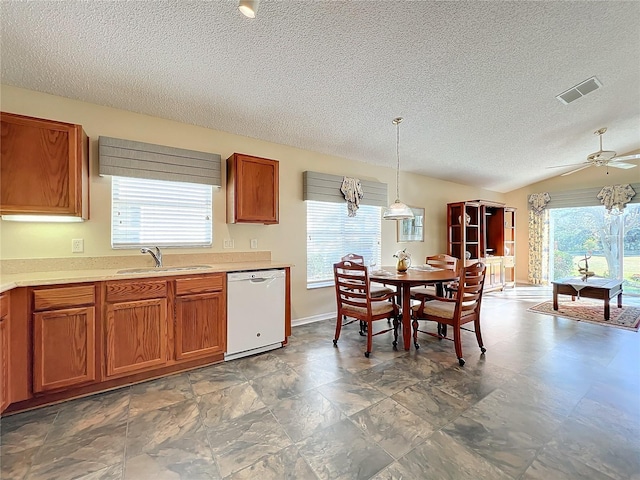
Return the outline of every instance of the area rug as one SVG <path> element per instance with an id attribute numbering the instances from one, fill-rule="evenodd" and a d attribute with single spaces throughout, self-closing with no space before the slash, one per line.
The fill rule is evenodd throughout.
<path id="1" fill-rule="evenodd" d="M 558 303 L 558 311 L 553 311 L 553 301 L 546 301 L 536 305 L 528 309 L 529 311 L 566 318 L 574 320 L 610 326 L 634 331 L 638 331 L 640 324 L 640 307 L 624 306 L 621 308 L 617 308 L 617 300 L 613 299 L 610 304 L 610 320 L 604 320 L 604 302 L 582 298 L 572 302 L 570 299 L 564 300 L 559 298 Z"/>

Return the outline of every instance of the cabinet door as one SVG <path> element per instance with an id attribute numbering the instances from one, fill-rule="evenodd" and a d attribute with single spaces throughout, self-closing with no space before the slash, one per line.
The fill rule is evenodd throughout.
<path id="1" fill-rule="evenodd" d="M 176 299 L 175 351 L 177 360 L 186 360 L 218 353 L 225 353 L 226 334 L 225 303 L 224 293 L 219 292 L 203 294 L 179 296 Z"/>
<path id="2" fill-rule="evenodd" d="M 8 294 L 0 295 L 0 413 L 6 409 L 10 403 L 9 387 L 10 383 L 9 378 L 10 373 L 9 360 L 9 305 Z"/>
<path id="3" fill-rule="evenodd" d="M 255 223 L 274 224 L 279 222 L 279 161 L 244 155 L 235 153 L 228 160 L 227 165 L 228 183 L 227 181 L 228 193 L 227 203 L 228 207 L 228 223 Z"/>
<path id="4" fill-rule="evenodd" d="M 1 113 L 0 214 L 14 214 L 19 213 L 65 215 L 88 217 L 88 140 L 80 125 L 76 125 L 5 113 Z"/>
<path id="5" fill-rule="evenodd" d="M 8 321 L 3 318 L 0 321 L 0 413 L 4 411 L 8 406 L 10 402 L 9 397 L 9 357 L 8 350 L 9 346 L 8 327 Z"/>
<path id="6" fill-rule="evenodd" d="M 42 392 L 93 381 L 95 380 L 95 307 L 82 307 L 34 313 L 34 361 L 33 366 L 34 392 Z"/>
<path id="7" fill-rule="evenodd" d="M 167 338 L 166 334 L 167 318 L 167 302 L 166 298 L 132 301 L 107 304 L 106 313 L 106 375 L 111 377 L 131 374 L 164 365 L 167 361 Z"/>

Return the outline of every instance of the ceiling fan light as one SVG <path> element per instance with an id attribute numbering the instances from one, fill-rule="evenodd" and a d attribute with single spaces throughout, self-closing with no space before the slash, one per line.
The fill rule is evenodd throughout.
<path id="1" fill-rule="evenodd" d="M 591 162 L 608 162 L 616 156 L 616 151 L 601 151 L 603 150 L 588 155 L 587 160 Z"/>
<path id="2" fill-rule="evenodd" d="M 255 18 L 259 3 L 259 0 L 240 0 L 238 7 L 240 11 L 244 15 L 249 18 Z"/>
<path id="3" fill-rule="evenodd" d="M 411 219 L 415 217 L 411 209 L 407 205 L 403 203 L 398 199 L 396 199 L 395 203 L 386 208 L 383 213 L 383 218 L 386 220 L 394 220 Z"/>

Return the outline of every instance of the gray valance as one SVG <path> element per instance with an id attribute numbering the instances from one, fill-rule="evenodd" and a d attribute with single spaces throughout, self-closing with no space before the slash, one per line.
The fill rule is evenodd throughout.
<path id="1" fill-rule="evenodd" d="M 221 186 L 221 157 L 217 154 L 183 149 L 128 140 L 99 136 L 99 175 L 108 175 L 205 184 Z"/>
<path id="2" fill-rule="evenodd" d="M 592 187 L 573 190 L 569 190 L 561 192 L 549 192 L 550 200 L 547 205 L 548 209 L 593 206 L 602 206 L 601 201 L 598 196 L 603 187 Z M 640 183 L 631 183 L 630 185 L 635 192 L 640 192 Z M 640 195 L 635 195 L 628 203 L 640 203 Z"/>
<path id="3" fill-rule="evenodd" d="M 310 200 L 341 203 L 345 203 L 345 198 L 341 190 L 344 176 L 333 175 L 310 171 L 305 171 L 303 174 L 303 200 Z M 387 206 L 388 201 L 387 196 L 387 184 L 373 181 L 360 180 L 363 196 L 360 200 L 360 205 Z"/>

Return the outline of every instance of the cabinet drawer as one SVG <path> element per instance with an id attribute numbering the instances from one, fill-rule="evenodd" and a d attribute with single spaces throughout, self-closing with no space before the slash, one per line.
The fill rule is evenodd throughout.
<path id="1" fill-rule="evenodd" d="M 176 295 L 180 295 L 222 291 L 224 287 L 225 274 L 217 274 L 213 275 L 209 275 L 205 277 L 191 278 L 177 279 L 175 280 L 176 290 Z"/>
<path id="2" fill-rule="evenodd" d="M 47 289 L 43 289 L 33 290 L 33 294 L 34 310 L 39 311 L 60 308 L 65 308 L 86 305 L 90 305 L 95 303 L 95 287 L 92 285 L 86 285 L 84 286 L 62 287 Z"/>
<path id="3" fill-rule="evenodd" d="M 167 297 L 167 280 L 154 280 L 152 281 L 120 282 L 108 282 L 106 286 L 106 302 L 131 301 Z"/>
<path id="4" fill-rule="evenodd" d="M 6 317 L 9 313 L 9 295 L 7 294 L 3 294 L 1 295 L 0 296 L 0 319 Z"/>

